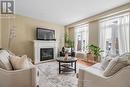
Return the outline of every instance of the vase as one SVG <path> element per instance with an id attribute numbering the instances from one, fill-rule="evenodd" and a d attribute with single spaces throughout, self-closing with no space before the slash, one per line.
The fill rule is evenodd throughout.
<path id="1" fill-rule="evenodd" d="M 64 61 L 65 60 L 69 59 L 68 58 L 68 53 L 65 53 Z"/>
<path id="2" fill-rule="evenodd" d="M 92 53 L 87 53 L 87 62 L 91 62 L 94 61 L 94 57 Z"/>

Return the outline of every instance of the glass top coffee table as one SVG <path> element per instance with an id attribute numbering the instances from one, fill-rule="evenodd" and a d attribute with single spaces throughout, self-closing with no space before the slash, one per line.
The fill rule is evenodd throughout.
<path id="1" fill-rule="evenodd" d="M 66 59 L 63 57 L 58 58 L 56 59 L 59 64 L 59 74 L 62 72 L 66 72 L 75 71 L 76 74 L 76 66 L 77 58 L 73 57 L 69 57 Z"/>

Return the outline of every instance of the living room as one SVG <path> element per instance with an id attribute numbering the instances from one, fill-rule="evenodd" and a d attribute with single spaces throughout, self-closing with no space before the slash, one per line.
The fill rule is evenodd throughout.
<path id="1" fill-rule="evenodd" d="M 61 0 L 54 1 L 46 0 L 31 1 L 23 0 L 2 0 L 0 2 L 1 6 L 0 23 L 0 74 L 0 87 L 49 87 L 110 87 L 130 87 L 130 82 L 129 84 L 130 76 L 128 73 L 130 73 L 130 36 L 130 0 L 116 0 L 102 1 L 76 0 L 78 1 L 70 0 L 71 1 Z M 119 64 L 115 65 L 118 60 Z M 96 54 L 94 49 L 96 49 Z"/>

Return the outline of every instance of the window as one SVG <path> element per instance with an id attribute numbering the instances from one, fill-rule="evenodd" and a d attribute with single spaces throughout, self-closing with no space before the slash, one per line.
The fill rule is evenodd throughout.
<path id="1" fill-rule="evenodd" d="M 88 35 L 89 33 L 88 28 L 88 24 L 84 25 L 82 25 L 75 28 L 75 47 L 76 51 L 81 52 L 85 52 L 86 51 L 86 47 L 88 44 Z"/>
<path id="2" fill-rule="evenodd" d="M 127 13 L 125 14 L 119 15 L 114 17 L 103 20 L 100 21 L 100 46 L 104 51 L 103 56 L 110 55 L 114 56 L 122 54 L 126 52 L 129 52 L 129 39 L 130 41 L 129 36 L 129 13 Z"/>

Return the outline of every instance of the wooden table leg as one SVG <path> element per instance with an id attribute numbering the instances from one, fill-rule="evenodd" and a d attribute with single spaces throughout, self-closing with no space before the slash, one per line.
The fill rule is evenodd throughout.
<path id="1" fill-rule="evenodd" d="M 76 61 L 74 62 L 75 66 L 74 69 L 76 74 Z"/>
<path id="2" fill-rule="evenodd" d="M 61 65 L 59 61 L 59 75 L 61 72 Z"/>
<path id="3" fill-rule="evenodd" d="M 71 64 L 71 67 L 73 67 L 73 61 Z"/>

